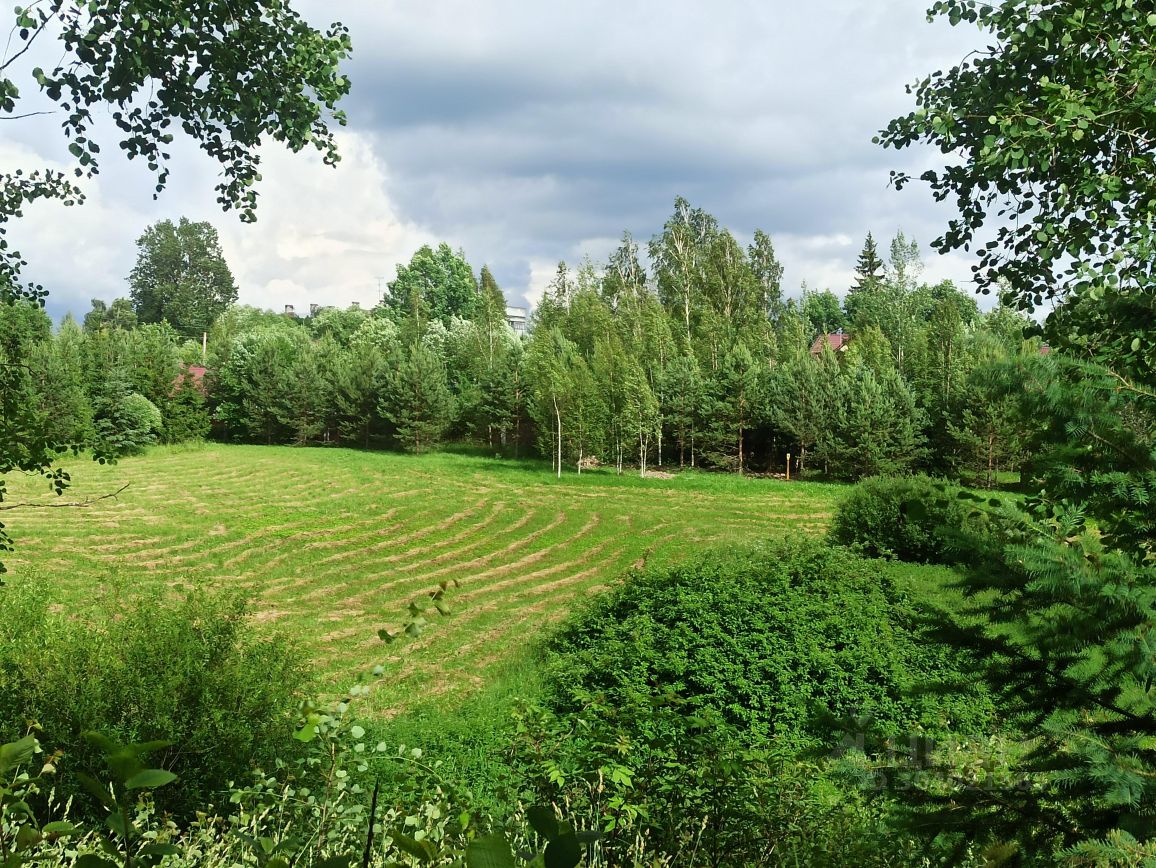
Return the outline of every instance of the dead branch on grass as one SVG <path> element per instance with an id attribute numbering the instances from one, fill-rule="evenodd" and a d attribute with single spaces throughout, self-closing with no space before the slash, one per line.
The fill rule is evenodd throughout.
<path id="1" fill-rule="evenodd" d="M 114 492 L 94 497 L 89 497 L 81 501 L 55 502 L 34 502 L 0 503 L 0 511 L 22 508 L 85 508 L 104 500 L 115 499 L 129 487 L 131 483 L 126 483 Z"/>

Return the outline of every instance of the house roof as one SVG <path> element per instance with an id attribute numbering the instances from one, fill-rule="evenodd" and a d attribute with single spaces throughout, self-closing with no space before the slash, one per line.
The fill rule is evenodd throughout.
<path id="1" fill-rule="evenodd" d="M 851 338 L 850 334 L 840 331 L 835 333 L 830 333 L 818 336 L 813 343 L 810 350 L 811 355 L 817 356 L 821 354 L 825 346 L 829 346 L 835 352 L 844 352 Z"/>
<path id="2" fill-rule="evenodd" d="M 203 395 L 206 392 L 205 377 L 207 370 L 204 366 L 198 365 L 186 365 L 178 374 L 173 384 L 174 391 L 180 388 L 183 384 L 186 375 L 191 377 L 194 385 Z"/>

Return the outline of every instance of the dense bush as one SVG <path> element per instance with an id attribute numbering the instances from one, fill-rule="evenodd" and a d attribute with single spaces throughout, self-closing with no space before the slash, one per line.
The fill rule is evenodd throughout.
<path id="1" fill-rule="evenodd" d="M 132 389 L 131 384 L 123 374 L 113 373 L 93 402 L 95 436 L 94 445 L 101 454 L 116 457 L 138 453 L 155 442 L 163 427 L 163 419 L 160 411 L 152 401 Z"/>
<path id="2" fill-rule="evenodd" d="M 830 532 L 831 541 L 872 557 L 892 557 L 907 561 L 926 563 L 951 563 L 957 560 L 959 535 L 967 521 L 965 508 L 940 484 L 925 476 L 907 477 L 875 477 L 863 480 L 852 489 L 839 505 Z"/>
<path id="3" fill-rule="evenodd" d="M 831 774 L 832 762 L 803 760 L 772 744 L 757 750 L 744 744 L 743 734 L 709 713 L 690 714 L 677 699 L 658 696 L 618 702 L 592 696 L 584 706 L 561 714 L 533 704 L 520 711 L 518 732 L 512 741 L 511 767 L 522 774 L 525 787 L 521 798 L 529 803 L 562 805 L 565 818 L 579 828 L 601 830 L 590 865 L 754 866 L 839 865 L 882 866 L 917 864 L 924 849 L 913 837 L 888 824 L 890 804 L 844 785 Z"/>
<path id="4" fill-rule="evenodd" d="M 30 719 L 39 723 L 45 748 L 64 750 L 63 767 L 74 771 L 97 769 L 101 764 L 98 753 L 80 734 L 94 729 L 123 742 L 166 740 L 173 746 L 153 755 L 152 762 L 179 775 L 181 784 L 158 794 L 163 807 L 180 812 L 203 807 L 220 798 L 230 781 L 245 778 L 251 766 L 284 754 L 291 744 L 296 710 L 309 677 L 300 657 L 285 641 L 255 633 L 248 619 L 245 601 L 236 596 L 190 592 L 176 599 L 158 592 L 122 599 L 113 594 L 100 618 L 74 620 L 49 612 L 46 595 L 32 586 L 12 584 L 0 594 L 0 742 L 22 736 Z"/>
<path id="5" fill-rule="evenodd" d="M 967 660 L 925 637 L 915 605 L 873 562 L 814 540 L 774 542 L 759 548 L 712 552 L 681 566 L 642 573 L 596 600 L 561 631 L 550 647 L 554 703 L 560 711 L 578 706 L 578 692 L 602 693 L 619 704 L 670 691 L 687 702 L 689 711 L 713 709 L 753 743 L 772 735 L 779 746 L 799 748 L 831 746 L 857 720 L 872 719 L 874 732 L 894 736 L 919 731 L 982 730 L 991 703 L 979 692 L 948 699 L 916 690 L 921 684 L 954 679 L 971 668 Z"/>

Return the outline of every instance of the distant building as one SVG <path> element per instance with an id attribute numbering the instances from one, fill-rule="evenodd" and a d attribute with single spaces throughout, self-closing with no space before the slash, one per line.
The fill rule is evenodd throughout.
<path id="1" fill-rule="evenodd" d="M 296 317 L 295 307 L 291 304 L 284 305 L 283 315 L 287 317 Z"/>
<path id="2" fill-rule="evenodd" d="M 810 350 L 810 354 L 817 357 L 822 353 L 825 347 L 829 346 L 834 352 L 839 353 L 845 352 L 851 339 L 851 335 L 844 333 L 841 328 L 835 332 L 818 336 L 813 343 Z"/>
<path id="3" fill-rule="evenodd" d="M 506 320 L 509 325 L 517 335 L 521 336 L 525 334 L 527 325 L 528 313 L 527 309 L 516 307 L 506 307 Z"/>
<path id="4" fill-rule="evenodd" d="M 205 378 L 207 371 L 205 367 L 201 365 L 186 365 L 178 373 L 173 383 L 173 391 L 174 393 L 182 387 L 186 377 L 191 378 L 192 384 L 202 395 L 206 394 Z"/>

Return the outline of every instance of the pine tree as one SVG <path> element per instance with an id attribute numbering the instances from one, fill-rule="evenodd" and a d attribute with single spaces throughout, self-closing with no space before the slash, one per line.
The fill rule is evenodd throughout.
<path id="1" fill-rule="evenodd" d="M 798 447 L 789 450 L 797 459 L 797 470 L 800 475 L 808 469 L 808 459 L 826 430 L 833 424 L 834 397 L 833 391 L 839 368 L 832 352 L 828 348 L 818 360 L 805 353 L 799 354 L 775 367 L 768 378 L 768 411 L 770 419 L 775 428 L 787 434 Z"/>
<path id="2" fill-rule="evenodd" d="M 204 439 L 210 433 L 211 422 L 206 399 L 201 387 L 186 367 L 178 377 L 177 386 L 164 406 L 163 411 L 165 421 L 163 439 L 168 443 L 179 443 Z"/>
<path id="3" fill-rule="evenodd" d="M 82 345 L 82 333 L 74 321 L 68 317 L 55 338 L 34 344 L 27 352 L 27 369 L 18 369 L 28 375 L 30 405 L 43 423 L 43 435 L 48 442 L 55 444 L 83 444 L 92 441 L 92 410 L 84 385 Z"/>
<path id="4" fill-rule="evenodd" d="M 392 368 L 385 376 L 383 394 L 379 401 L 379 412 L 394 425 L 396 438 L 405 450 L 419 453 L 424 452 L 437 445 L 450 424 L 454 398 L 448 386 L 445 365 L 437 353 L 421 342 L 416 342 L 394 357 Z"/>
<path id="5" fill-rule="evenodd" d="M 680 469 L 687 465 L 694 467 L 697 447 L 696 436 L 700 419 L 707 415 L 704 409 L 705 392 L 702 377 L 697 361 L 693 355 L 679 355 L 672 359 L 665 369 L 661 389 L 664 401 L 662 407 L 663 417 L 673 430 L 678 449 Z"/>
<path id="6" fill-rule="evenodd" d="M 1105 842 L 1114 838 L 1126 849 L 1156 840 L 1156 694 L 1156 659 L 1151 652 L 1151 635 L 1156 619 L 1156 522 L 1151 505 L 1156 494 L 1156 392 L 1099 367 L 1054 356 L 1028 355 L 987 368 L 984 381 L 1018 405 L 1017 412 L 1036 423 L 1031 445 L 1038 483 L 1025 513 L 1010 509 L 982 511 L 989 528 L 986 536 L 965 538 L 960 548 L 969 558 L 961 583 L 971 604 L 967 612 L 940 620 L 937 634 L 947 643 L 971 649 L 982 665 L 978 672 L 1000 699 L 1000 711 L 1023 731 L 1025 751 L 1012 754 L 1012 786 L 927 788 L 927 769 L 897 779 L 918 811 L 919 822 L 975 840 L 990 837 L 1052 861 L 1067 847 L 1088 857 L 1071 864 L 1144 864 L 1103 858 Z"/>
<path id="7" fill-rule="evenodd" d="M 920 418 L 911 392 L 893 368 L 877 375 L 870 367 L 853 361 L 842 368 L 836 380 L 829 424 L 820 434 L 816 449 L 817 454 L 832 475 L 844 479 L 900 473 L 910 469 L 921 455 L 922 441 Z"/>
<path id="8" fill-rule="evenodd" d="M 378 404 L 386 367 L 386 355 L 375 346 L 370 346 L 352 347 L 340 353 L 331 373 L 330 389 L 339 434 L 343 439 L 357 443 L 365 448 L 369 448 L 375 426 L 380 427 Z"/>
<path id="9" fill-rule="evenodd" d="M 719 369 L 706 379 L 706 392 L 709 411 L 702 437 L 705 456 L 716 466 L 735 470 L 741 475 L 749 463 L 748 432 L 762 414 L 764 405 L 758 368 L 745 344 L 739 342 L 727 350 L 720 362 Z"/>

